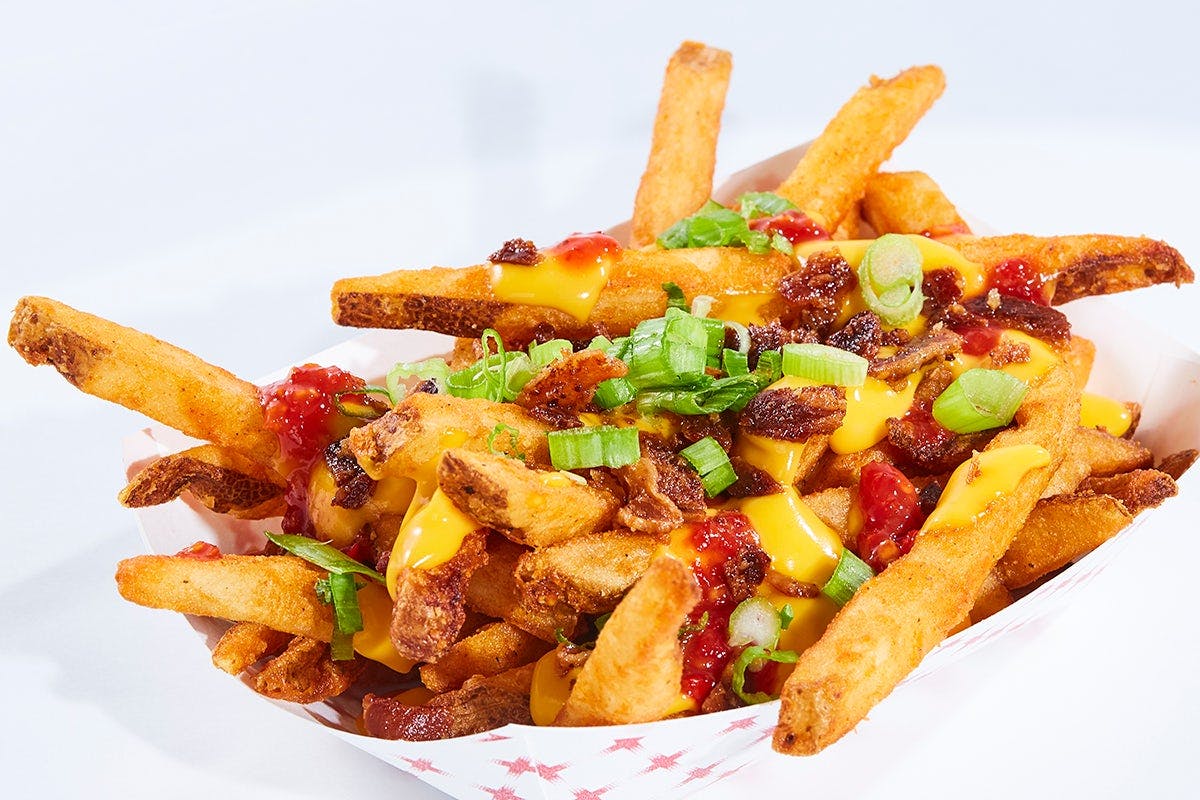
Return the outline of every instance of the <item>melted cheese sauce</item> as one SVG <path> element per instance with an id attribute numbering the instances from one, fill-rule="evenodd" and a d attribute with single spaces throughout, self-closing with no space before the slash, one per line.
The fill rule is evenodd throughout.
<path id="1" fill-rule="evenodd" d="M 861 387 L 846 387 L 847 409 L 843 422 L 830 438 L 830 449 L 839 454 L 859 452 L 881 441 L 887 434 L 886 419 L 901 417 L 912 405 L 915 390 L 920 379 L 920 373 L 907 376 L 903 385 L 895 389 L 885 382 L 868 376 Z M 790 388 L 797 389 L 820 384 L 812 380 L 790 376 L 785 376 L 768 388 Z M 768 468 L 750 459 L 752 463 L 764 469 Z"/>
<path id="2" fill-rule="evenodd" d="M 397 653 L 390 639 L 389 631 L 393 610 L 393 602 L 388 590 L 373 581 L 369 581 L 358 593 L 358 601 L 363 620 L 364 629 L 353 636 L 353 647 L 355 651 L 366 657 L 384 664 L 401 673 L 409 671 L 415 663 Z"/>
<path id="3" fill-rule="evenodd" d="M 1061 356 L 1051 347 L 1041 340 L 1019 331 L 1005 330 L 1001 335 L 1001 343 L 1022 344 L 1029 348 L 1029 361 L 1007 364 L 1000 368 L 1005 373 L 1029 383 L 1044 374 L 1053 366 L 1062 361 Z M 990 360 L 985 356 L 974 356 L 960 353 L 948 364 L 956 377 L 969 369 L 981 366 L 989 366 L 985 362 Z"/>
<path id="4" fill-rule="evenodd" d="M 476 521 L 456 507 L 439 488 L 433 489 L 428 500 L 422 503 L 420 497 L 429 489 L 428 485 L 418 487 L 418 499 L 414 501 L 396 539 L 389 562 L 386 576 L 389 593 L 395 598 L 397 580 L 402 570 L 408 568 L 429 570 L 451 559 L 460 549 L 465 538 L 480 527 Z"/>
<path id="5" fill-rule="evenodd" d="M 1087 428 L 1100 428 L 1115 436 L 1123 436 L 1132 425 L 1133 415 L 1129 406 L 1124 403 L 1091 393 L 1085 392 L 1081 395 L 1080 426 Z"/>
<path id="6" fill-rule="evenodd" d="M 986 510 L 993 501 L 1014 490 L 1027 473 L 1050 463 L 1050 453 L 1038 445 L 1023 444 L 982 452 L 960 465 L 953 473 L 936 507 L 922 527 L 922 531 L 963 526 L 971 523 Z"/>
<path id="7" fill-rule="evenodd" d="M 734 506 L 748 517 L 759 538 L 764 551 L 770 556 L 772 569 L 797 580 L 822 586 L 832 574 L 843 549 L 840 538 L 807 506 L 793 487 L 787 485 L 783 491 L 775 494 L 738 500 Z"/>
<path id="8" fill-rule="evenodd" d="M 491 264 L 491 285 L 496 298 L 505 302 L 556 308 L 583 322 L 589 317 L 609 279 L 609 273 L 612 262 L 612 257 L 599 258 L 589 263 L 570 262 L 550 255 L 533 266 L 506 264 Z"/>
<path id="9" fill-rule="evenodd" d="M 767 320 L 762 312 L 762 308 L 778 296 L 772 292 L 753 292 L 740 294 L 728 294 L 718 297 L 712 315 L 716 318 L 736 322 L 747 325 L 752 324 L 764 324 Z"/>

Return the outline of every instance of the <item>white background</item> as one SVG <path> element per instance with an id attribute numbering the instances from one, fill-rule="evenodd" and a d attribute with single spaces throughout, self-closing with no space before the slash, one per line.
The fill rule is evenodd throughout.
<path id="1" fill-rule="evenodd" d="M 474 263 L 514 234 L 545 242 L 627 218 L 644 161 L 663 65 L 680 40 L 692 37 L 734 51 L 735 65 L 721 142 L 719 173 L 729 171 L 814 136 L 845 98 L 870 75 L 930 61 L 945 67 L 950 87 L 892 164 L 929 171 L 960 207 L 1002 231 L 1143 233 L 1165 239 L 1200 260 L 1194 192 L 1200 181 L 1200 74 L 1195 17 L 1173 2 L 936 4 L 690 3 L 684 5 L 529 3 L 287 3 L 242 1 L 198 3 L 0 3 L 0 300 L 9 309 L 22 293 L 44 294 L 161 336 L 249 379 L 349 336 L 329 321 L 327 291 L 335 278 L 413 265 Z M 33 370 L 7 349 L 0 354 L 4 569 L 0 571 L 0 681 L 8 705 L 0 737 L 0 772 L 10 793 L 58 797 L 438 797 L 438 793 L 298 720 L 265 707 L 242 686 L 216 670 L 183 620 L 121 602 L 111 579 L 116 560 L 141 551 L 131 515 L 117 506 L 119 438 L 144 424 L 137 415 L 76 393 L 50 369 Z M 814 760 L 769 757 L 704 796 L 787 790 L 825 797 L 1190 795 L 1200 777 L 1195 741 L 1200 695 L 1200 630 L 1195 621 L 1195 500 L 1183 500 L 1066 610 L 1036 631 L 1000 643 L 891 697 L 851 737 Z M 1159 288 L 1120 301 L 1196 349 L 1200 344 L 1196 290 Z"/>

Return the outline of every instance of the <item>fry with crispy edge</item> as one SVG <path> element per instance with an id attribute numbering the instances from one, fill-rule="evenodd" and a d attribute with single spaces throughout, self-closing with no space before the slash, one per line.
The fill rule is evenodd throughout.
<path id="1" fill-rule="evenodd" d="M 284 481 L 271 471 L 235 451 L 213 445 L 203 445 L 157 459 L 140 471 L 119 494 L 119 502 L 132 509 L 162 504 L 174 499 L 185 490 L 212 511 L 246 519 L 263 519 L 282 514 L 284 510 Z"/>
<path id="2" fill-rule="evenodd" d="M 934 238 L 956 234 L 970 234 L 971 230 L 952 203 L 937 184 L 925 172 L 912 172 L 878 173 L 869 180 L 861 205 L 863 217 L 879 236 L 888 233 L 909 233 L 926 235 Z"/>
<path id="3" fill-rule="evenodd" d="M 1132 516 L 1115 498 L 1105 495 L 1086 496 L 1064 495 L 1039 500 L 993 572 L 1008 589 L 1018 589 L 1071 562 L 1113 537 L 1132 521 Z"/>
<path id="4" fill-rule="evenodd" d="M 293 638 L 284 651 L 267 663 L 255 678 L 254 690 L 270 698 L 305 704 L 319 702 L 344 693 L 366 668 L 367 662 L 361 658 L 337 661 L 331 659 L 329 643 L 298 636 Z"/>
<path id="5" fill-rule="evenodd" d="M 487 531 L 481 529 L 468 534 L 456 554 L 448 560 L 429 569 L 404 568 L 398 576 L 392 617 L 389 632 L 391 640 L 398 653 L 414 661 L 435 661 L 450 648 L 458 638 L 466 617 L 466 588 L 476 570 L 486 562 Z"/>
<path id="6" fill-rule="evenodd" d="M 677 221 L 695 212 L 711 195 L 718 133 L 732 66 L 731 53 L 688 40 L 671 56 L 664 78 L 653 133 L 649 158 L 637 192 L 632 219 L 632 246 L 638 247 L 653 243 L 656 237 Z"/>
<path id="7" fill-rule="evenodd" d="M 597 614 L 611 611 L 647 568 L 662 543 L 657 537 L 622 530 L 579 536 L 549 547 L 539 548 L 522 556 L 518 563 L 517 574 L 525 592 L 545 604 L 562 601 L 584 613 Z"/>
<path id="8" fill-rule="evenodd" d="M 278 447 L 277 436 L 266 430 L 256 387 L 180 348 L 146 334 L 75 309 L 57 301 L 41 297 L 24 297 L 18 302 L 10 327 L 7 341 L 32 365 L 51 364 L 71 383 L 86 393 L 124 406 L 191 436 L 233 449 L 260 464 L 273 464 Z"/>
<path id="9" fill-rule="evenodd" d="M 555 643 L 559 634 L 572 637 L 579 626 L 578 613 L 564 604 L 543 605 L 523 592 L 515 574 L 519 558 L 529 550 L 498 534 L 493 534 L 488 541 L 488 561 L 474 572 L 467 588 L 467 603 L 473 610 L 491 617 L 499 618 L 547 642 Z"/>
<path id="10" fill-rule="evenodd" d="M 655 560 L 616 608 L 600 633 L 594 650 L 584 665 L 563 707 L 555 720 L 556 725 L 585 726 L 636 723 L 662 719 L 679 698 L 682 673 L 682 653 L 679 642 L 679 630 L 701 593 L 688 565 L 665 555 Z"/>
<path id="11" fill-rule="evenodd" d="M 777 189 L 777 193 L 791 201 L 829 231 L 836 229 L 854 204 L 864 195 L 868 182 L 944 90 L 945 80 L 942 70 L 935 66 L 911 67 L 890 79 L 872 78 L 868 85 L 859 89 L 837 113 L 819 137 L 811 143 L 790 175 Z"/>
<path id="12" fill-rule="evenodd" d="M 910 552 L 863 585 L 833 621 L 820 640 L 801 655 L 783 690 L 780 720 L 773 742 L 778 751 L 794 754 L 813 754 L 846 734 L 940 642 L 950 628 L 967 617 L 989 573 L 1009 545 L 1061 459 L 1078 415 L 1078 394 L 1069 368 L 1059 363 L 1034 383 L 1016 416 L 1016 426 L 995 436 L 987 450 L 1022 444 L 1040 445 L 1050 453 L 1049 464 L 1029 471 L 1014 490 L 995 499 L 971 523 L 930 529 L 918 536 Z"/>
<path id="13" fill-rule="evenodd" d="M 265 657 L 274 655 L 283 650 L 293 638 L 292 634 L 274 630 L 262 624 L 250 622 L 239 622 L 232 625 L 221 637 L 211 652 L 213 664 L 220 669 L 232 675 L 238 675 Z"/>
<path id="14" fill-rule="evenodd" d="M 421 666 L 419 670 L 422 682 L 427 688 L 436 693 L 457 689 L 468 679 L 475 676 L 490 676 L 531 663 L 550 650 L 552 645 L 506 622 L 500 621 L 486 625 L 455 643 L 437 662 Z"/>

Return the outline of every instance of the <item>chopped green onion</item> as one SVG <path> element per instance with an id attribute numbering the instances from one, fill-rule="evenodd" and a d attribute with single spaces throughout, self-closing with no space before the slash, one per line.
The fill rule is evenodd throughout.
<path id="1" fill-rule="evenodd" d="M 519 430 L 502 423 L 496 425 L 487 437 L 487 445 L 490 453 L 498 455 L 503 455 L 525 462 L 526 455 L 519 448 Z M 508 449 L 501 449 L 496 447 L 495 443 L 500 434 L 507 434 L 509 438 Z"/>
<path id="2" fill-rule="evenodd" d="M 657 243 L 663 250 L 688 247 L 729 246 L 742 246 L 755 253 L 766 253 L 770 248 L 770 237 L 764 232 L 751 230 L 744 216 L 715 202 L 710 200 L 697 213 L 674 224 L 658 238 Z"/>
<path id="3" fill-rule="evenodd" d="M 786 375 L 804 378 L 823 384 L 838 386 L 861 386 L 865 380 L 869 364 L 868 360 L 854 353 L 831 346 L 812 343 L 804 344 L 785 344 L 782 349 L 782 371 Z"/>
<path id="4" fill-rule="evenodd" d="M 945 389 L 934 402 L 932 408 L 933 417 L 939 424 L 956 433 L 971 433 L 1005 426 L 1011 422 L 1027 391 L 1028 387 L 1026 383 L 1000 370 L 975 368 L 966 371 Z"/>
<path id="5" fill-rule="evenodd" d="M 725 328 L 736 336 L 737 340 L 737 350 L 742 353 L 748 353 L 752 343 L 749 332 L 747 327 L 741 323 L 728 320 L 724 322 Z"/>
<path id="6" fill-rule="evenodd" d="M 547 434 L 551 463 L 556 469 L 569 470 L 603 466 L 620 467 L 635 463 L 640 457 L 640 447 L 637 428 L 619 428 L 612 426 L 596 426 L 553 431 Z"/>
<path id="7" fill-rule="evenodd" d="M 722 367 L 728 377 L 737 377 L 744 376 L 749 374 L 748 361 L 748 354 L 737 350 L 728 349 L 724 349 L 722 356 Z"/>
<path id="8" fill-rule="evenodd" d="M 794 247 L 791 241 L 782 234 L 777 232 L 771 236 L 770 244 L 772 248 L 786 255 L 790 256 L 794 256 Z"/>
<path id="9" fill-rule="evenodd" d="M 721 320 L 705 317 L 698 317 L 703 325 L 707 336 L 706 349 L 706 365 L 714 367 L 719 366 L 720 355 L 725 343 L 725 324 Z"/>
<path id="10" fill-rule="evenodd" d="M 709 472 L 725 463 L 729 463 L 729 458 L 726 452 L 713 436 L 706 436 L 678 452 L 698 472 L 702 474 Z"/>
<path id="11" fill-rule="evenodd" d="M 624 336 L 613 340 L 610 347 L 605 353 L 611 357 L 627 361 L 630 348 L 630 336 Z"/>
<path id="12" fill-rule="evenodd" d="M 860 587 L 864 583 L 875 574 L 870 566 L 860 559 L 848 548 L 844 548 L 842 552 L 837 565 L 831 577 L 822 589 L 822 593 L 839 606 L 845 605 Z"/>
<path id="13" fill-rule="evenodd" d="M 346 403 L 341 399 L 346 396 L 374 394 L 381 394 L 391 400 L 391 394 L 387 388 L 376 386 L 368 385 L 361 388 L 336 392 L 332 396 L 333 403 L 337 411 L 344 416 L 365 419 L 376 419 L 382 416 L 385 412 L 376 407 L 367 404 L 353 403 Z"/>
<path id="14" fill-rule="evenodd" d="M 353 635 L 364 629 L 363 621 L 357 595 L 359 586 L 352 574 L 332 574 L 327 578 L 328 595 L 333 606 L 334 618 L 334 629 L 331 641 L 331 656 L 333 660 L 350 660 L 354 659 Z"/>
<path id="15" fill-rule="evenodd" d="M 759 376 L 752 374 L 717 379 L 699 389 L 682 389 L 642 392 L 637 396 L 637 408 L 644 416 L 666 411 L 684 415 L 702 415 L 730 410 L 739 412 L 761 390 L 763 384 Z"/>
<path id="16" fill-rule="evenodd" d="M 449 375 L 445 381 L 447 393 L 463 399 L 484 398 L 496 402 L 512 401 L 527 382 L 532 378 L 533 368 L 529 356 L 523 352 L 500 352 L 483 357 L 470 366 Z"/>
<path id="17" fill-rule="evenodd" d="M 623 357 L 630 366 L 626 379 L 636 388 L 661 388 L 685 385 L 703 376 L 707 358 L 708 334 L 703 321 L 677 309 L 668 309 L 664 317 L 644 321 L 635 328 L 630 337 L 628 355 Z"/>
<path id="18" fill-rule="evenodd" d="M 529 349 L 529 357 L 535 373 L 559 358 L 564 352 L 569 353 L 573 350 L 570 340 L 562 339 L 553 339 L 543 343 L 531 343 Z"/>
<path id="19" fill-rule="evenodd" d="M 784 631 L 788 630 L 795 617 L 794 610 L 790 603 L 785 603 L 779 610 L 780 628 Z"/>
<path id="20" fill-rule="evenodd" d="M 634 398 L 636 391 L 630 382 L 623 378 L 611 378 L 603 381 L 598 384 L 594 393 L 593 402 L 602 409 L 608 410 L 626 404 Z"/>
<path id="21" fill-rule="evenodd" d="M 597 632 L 601 632 L 611 617 L 612 612 L 607 612 L 598 616 L 594 619 L 593 624 Z"/>
<path id="22" fill-rule="evenodd" d="M 714 297 L 707 295 L 697 295 L 693 300 L 691 305 L 690 312 L 693 316 L 706 318 L 710 312 L 715 301 Z"/>
<path id="23" fill-rule="evenodd" d="M 731 687 L 736 695 L 748 704 L 757 704 L 776 699 L 772 695 L 762 692 L 746 693 L 745 688 L 746 672 L 751 665 L 760 660 L 784 663 L 796 663 L 799 654 L 790 650 L 781 650 L 769 651 L 759 646 L 750 646 L 745 649 L 733 663 L 731 679 Z"/>
<path id="24" fill-rule="evenodd" d="M 752 374 L 759 378 L 765 384 L 773 383 L 782 377 L 782 355 L 780 350 L 767 350 L 760 353 L 758 362 Z"/>
<path id="25" fill-rule="evenodd" d="M 788 210 L 794 210 L 798 207 L 789 200 L 771 192 L 748 192 L 742 194 L 736 202 L 742 216 L 747 219 L 774 216 Z"/>
<path id="26" fill-rule="evenodd" d="M 386 377 L 385 384 L 393 406 L 397 405 L 407 393 L 400 381 L 411 376 L 424 380 L 433 379 L 438 383 L 440 389 L 444 389 L 446 380 L 450 373 L 449 366 L 442 358 L 432 358 L 419 362 L 400 362 L 394 365 Z"/>
<path id="27" fill-rule="evenodd" d="M 665 282 L 660 285 L 662 289 L 667 295 L 667 307 L 683 310 L 687 310 L 688 306 L 684 292 L 678 285 L 673 282 Z"/>
<path id="28" fill-rule="evenodd" d="M 284 550 L 309 562 L 333 574 L 361 574 L 383 584 L 385 577 L 375 570 L 349 557 L 328 543 L 319 542 L 306 536 L 266 533 L 266 538 Z"/>
<path id="29" fill-rule="evenodd" d="M 731 463 L 727 463 L 701 476 L 701 483 L 708 497 L 714 497 L 724 491 L 737 482 L 738 477 Z"/>
<path id="30" fill-rule="evenodd" d="M 922 289 L 923 273 L 922 266 L 923 260 L 920 250 L 907 236 L 899 234 L 886 234 L 873 242 L 865 251 L 858 270 L 859 284 L 866 306 L 879 315 L 884 323 L 894 326 L 906 325 L 914 320 L 920 313 L 924 300 Z"/>
<path id="31" fill-rule="evenodd" d="M 614 346 L 614 343 L 606 337 L 602 335 L 598 335 L 593 339 L 585 349 L 590 350 L 599 350 L 606 353 Z"/>
<path id="32" fill-rule="evenodd" d="M 764 597 L 754 596 L 741 601 L 731 614 L 728 627 L 728 641 L 731 646 L 737 647 L 751 645 L 771 649 L 777 644 L 781 630 L 780 617 L 773 604 Z"/>

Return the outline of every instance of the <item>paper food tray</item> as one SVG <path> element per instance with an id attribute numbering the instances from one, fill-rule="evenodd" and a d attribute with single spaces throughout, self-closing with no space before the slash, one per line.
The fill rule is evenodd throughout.
<path id="1" fill-rule="evenodd" d="M 767 753 L 778 712 L 778 702 L 696 717 L 630 726 L 561 729 L 511 725 L 488 733 L 451 740 L 418 743 L 375 739 L 358 734 L 355 719 L 360 710 L 354 699 L 304 706 L 262 699 L 325 726 L 330 733 L 456 797 L 507 800 L 563 797 L 578 800 L 683 796 L 730 775 Z M 1070 304 L 1073 331 L 1096 341 L 1098 354 L 1089 389 L 1143 405 L 1138 438 L 1160 456 L 1188 447 L 1200 448 L 1200 411 L 1195 400 L 1200 378 L 1200 357 L 1140 324 L 1103 299 L 1089 299 Z M 930 653 L 904 683 L 915 681 L 1058 608 L 1111 561 L 1131 537 L 1156 524 L 1153 510 L 1140 515 L 1129 528 L 1003 611 L 951 637 Z M 278 530 L 278 520 L 243 521 L 221 516 L 183 499 L 134 512 L 150 552 L 171 554 L 201 539 L 218 545 L 223 552 L 240 553 L 263 546 L 262 530 Z M 413 360 L 446 352 L 449 338 L 422 332 L 371 332 L 296 363 L 334 364 L 366 378 L 382 376 L 396 360 Z M 131 475 L 151 459 L 190 446 L 194 442 L 170 429 L 153 426 L 124 441 L 124 462 Z M 189 623 L 213 646 L 226 625 L 219 621 L 189 616 Z M 1194 471 L 1180 480 L 1181 493 L 1194 493 L 1199 482 Z M 265 380 L 284 375 L 285 368 Z"/>

